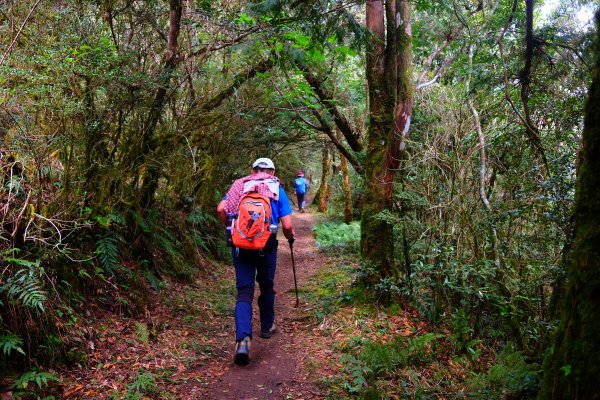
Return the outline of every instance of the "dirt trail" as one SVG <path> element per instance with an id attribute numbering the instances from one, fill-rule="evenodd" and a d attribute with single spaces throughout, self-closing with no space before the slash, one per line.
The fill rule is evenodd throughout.
<path id="1" fill-rule="evenodd" d="M 198 398 L 211 399 L 234 399 L 238 400 L 263 399 L 316 399 L 324 397 L 311 378 L 307 377 L 307 349 L 314 346 L 314 339 L 305 304 L 301 302 L 299 307 L 295 308 L 295 297 L 292 265 L 289 246 L 280 232 L 280 239 L 276 277 L 276 323 L 278 331 L 271 339 L 263 339 L 256 335 L 252 342 L 250 365 L 243 367 L 238 366 L 233 363 L 234 346 L 232 342 L 233 332 L 223 338 L 225 351 L 222 359 L 213 361 L 219 365 L 209 365 L 205 368 L 220 370 L 216 379 L 200 390 L 201 394 Z M 322 256 L 317 253 L 312 234 L 313 216 L 308 213 L 294 213 L 293 220 L 297 238 L 294 244 L 294 256 L 299 287 L 324 264 Z M 253 331 L 259 333 L 258 309 L 254 301 Z"/>
<path id="2" fill-rule="evenodd" d="M 308 311 L 310 305 L 302 302 L 296 309 L 290 249 L 281 232 L 276 277 L 276 323 L 278 331 L 271 339 L 263 339 L 256 335 L 252 343 L 250 365 L 243 367 L 233 364 L 234 346 L 234 321 L 232 309 L 235 295 L 231 290 L 234 280 L 233 266 L 226 266 L 212 282 L 210 276 L 202 276 L 196 285 L 169 283 L 168 290 L 156 294 L 145 314 L 131 317 L 104 310 L 93 304 L 89 306 L 89 321 L 72 326 L 71 330 L 85 336 L 78 339 L 87 349 L 84 363 L 62 368 L 58 372 L 63 382 L 55 388 L 55 397 L 68 400 L 117 398 L 121 399 L 138 398 L 192 400 L 198 399 L 207 400 L 320 399 L 326 397 L 317 384 L 323 377 L 322 362 L 330 358 L 328 338 L 321 334 Z M 292 216 L 297 238 L 293 248 L 299 288 L 306 287 L 307 280 L 324 265 L 325 257 L 317 252 L 312 235 L 313 215 L 296 213 Z M 254 332 L 260 332 L 256 300 L 253 305 L 254 311 Z M 214 294 L 225 287 L 226 291 Z"/>

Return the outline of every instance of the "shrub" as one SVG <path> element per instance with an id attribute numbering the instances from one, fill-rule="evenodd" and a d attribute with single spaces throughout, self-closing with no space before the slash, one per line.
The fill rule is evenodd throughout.
<path id="1" fill-rule="evenodd" d="M 360 232 L 360 222 L 354 221 L 349 224 L 333 222 L 328 222 L 317 225 L 313 230 L 319 250 L 323 251 L 339 253 L 348 253 L 353 254 L 358 253 L 361 233 Z"/>

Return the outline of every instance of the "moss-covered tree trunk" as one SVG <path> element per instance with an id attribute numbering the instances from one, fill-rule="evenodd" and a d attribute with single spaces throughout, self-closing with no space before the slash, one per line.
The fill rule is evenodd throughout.
<path id="1" fill-rule="evenodd" d="M 313 201 L 313 204 L 317 204 L 318 210 L 320 212 L 327 212 L 327 205 L 329 194 L 329 179 L 331 172 L 331 151 L 329 146 L 330 145 L 326 143 L 323 148 L 322 173 L 321 182 Z"/>
<path id="2" fill-rule="evenodd" d="M 574 241 L 566 260 L 568 277 L 560 324 L 557 330 L 551 352 L 545 363 L 546 376 L 538 398 L 544 399 L 600 399 L 600 364 L 599 359 L 600 349 L 600 161 L 600 28 L 599 30 L 596 45 L 596 65 L 585 113 L 585 125 L 583 133 L 582 160 L 577 180 L 574 211 L 574 220 L 575 234 Z M 596 26 L 600 27 L 600 11 L 596 15 Z"/>
<path id="3" fill-rule="evenodd" d="M 158 139 L 156 136 L 156 128 L 163 112 L 164 106 L 167 100 L 167 93 L 175 70 L 181 60 L 178 43 L 183 6 L 181 0 L 169 0 L 170 7 L 168 40 L 167 49 L 164 55 L 162 70 L 159 79 L 159 86 L 156 91 L 146 120 L 142 132 L 142 142 L 141 146 L 146 164 L 141 191 L 140 202 L 143 207 L 151 207 L 153 202 L 160 175 L 160 154 L 161 150 Z"/>
<path id="4" fill-rule="evenodd" d="M 340 152 L 339 156 L 340 158 L 340 164 L 342 175 L 342 183 L 344 195 L 345 202 L 344 213 L 345 219 L 345 223 L 348 224 L 353 221 L 353 211 L 351 193 L 351 189 L 349 177 L 348 164 L 346 157 Z M 342 135 L 338 132 L 338 138 Z"/>
<path id="5" fill-rule="evenodd" d="M 369 261 L 378 271 L 381 279 L 395 275 L 393 230 L 391 225 L 384 219 L 378 217 L 379 212 L 391 210 L 393 203 L 393 188 L 394 178 L 404 151 L 409 128 L 413 101 L 412 62 L 410 8 L 408 0 L 384 1 L 367 1 L 367 26 L 371 33 L 367 57 L 366 73 L 369 90 L 369 114 L 370 120 L 365 170 L 365 188 L 366 200 L 363 210 L 361 222 L 361 251 L 363 258 Z"/>

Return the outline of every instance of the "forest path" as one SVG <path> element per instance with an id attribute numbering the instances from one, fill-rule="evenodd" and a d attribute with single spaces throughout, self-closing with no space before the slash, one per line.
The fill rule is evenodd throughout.
<path id="1" fill-rule="evenodd" d="M 296 309 L 294 281 L 290 248 L 280 232 L 275 289 L 277 293 L 276 302 L 276 320 L 277 332 L 269 339 L 260 338 L 256 333 L 260 331 L 258 311 L 255 301 L 253 307 L 254 313 L 253 324 L 254 338 L 251 345 L 250 364 L 244 367 L 233 364 L 234 347 L 233 342 L 233 332 L 222 338 L 221 348 L 226 349 L 221 359 L 215 359 L 201 369 L 213 378 L 208 385 L 200 390 L 202 395 L 196 398 L 213 399 L 312 399 L 323 398 L 312 379 L 307 376 L 308 370 L 306 363 L 310 360 L 308 349 L 314 349 L 315 341 L 306 304 L 301 303 Z M 324 265 L 324 256 L 317 252 L 312 232 L 314 216 L 308 213 L 296 213 L 292 216 L 297 239 L 294 244 L 294 256 L 298 284 L 301 290 L 302 285 Z M 256 298 L 259 293 L 257 288 Z"/>
<path id="2" fill-rule="evenodd" d="M 106 310 L 93 303 L 88 305 L 88 319 L 75 322 L 70 328 L 75 349 L 86 346 L 86 353 L 75 351 L 74 356 L 80 355 L 82 362 L 76 361 L 69 367 L 63 367 L 55 372 L 61 376 L 61 383 L 52 394 L 61 399 L 145 399 L 212 400 L 227 399 L 238 400 L 321 399 L 327 397 L 317 385 L 324 377 L 323 365 L 331 358 L 329 336 L 321 334 L 316 321 L 308 311 L 312 306 L 304 301 L 296 308 L 293 273 L 289 245 L 280 232 L 280 238 L 275 287 L 277 293 L 275 305 L 277 332 L 271 339 L 263 339 L 256 335 L 252 342 L 249 366 L 242 367 L 234 364 L 234 326 L 235 280 L 233 266 L 216 267 L 212 271 L 210 265 L 203 266 L 205 270 L 193 283 L 178 283 L 170 281 L 165 289 L 153 294 L 145 313 L 133 316 Z M 296 233 L 294 253 L 299 290 L 305 289 L 309 279 L 325 266 L 326 257 L 317 251 L 312 233 L 315 215 L 295 213 L 292 217 Z M 256 299 L 253 304 L 254 314 L 254 332 L 260 332 Z"/>

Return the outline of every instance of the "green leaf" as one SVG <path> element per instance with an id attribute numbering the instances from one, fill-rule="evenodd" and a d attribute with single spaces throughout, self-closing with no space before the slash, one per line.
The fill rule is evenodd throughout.
<path id="1" fill-rule="evenodd" d="M 572 372 L 572 366 L 569 364 L 562 366 L 560 369 L 564 374 L 565 377 L 570 376 Z"/>
<path id="2" fill-rule="evenodd" d="M 242 23 L 248 24 L 252 24 L 252 25 L 256 23 L 256 20 L 252 17 L 245 13 L 240 13 L 240 16 L 238 17 L 237 22 Z"/>
<path id="3" fill-rule="evenodd" d="M 23 355 L 26 355 L 22 348 L 23 342 L 21 338 L 15 335 L 10 334 L 6 335 L 0 336 L 0 348 L 5 356 L 9 356 L 12 351 L 15 351 Z"/>
<path id="4" fill-rule="evenodd" d="M 342 46 L 336 47 L 334 50 L 334 52 L 345 55 L 350 56 L 356 56 L 357 54 L 356 52 L 349 47 L 344 45 Z"/>
<path id="5" fill-rule="evenodd" d="M 21 266 L 28 267 L 39 267 L 40 263 L 40 260 L 36 260 L 35 262 L 28 261 L 28 260 L 12 258 L 6 258 L 5 260 L 9 262 L 11 262 Z"/>

